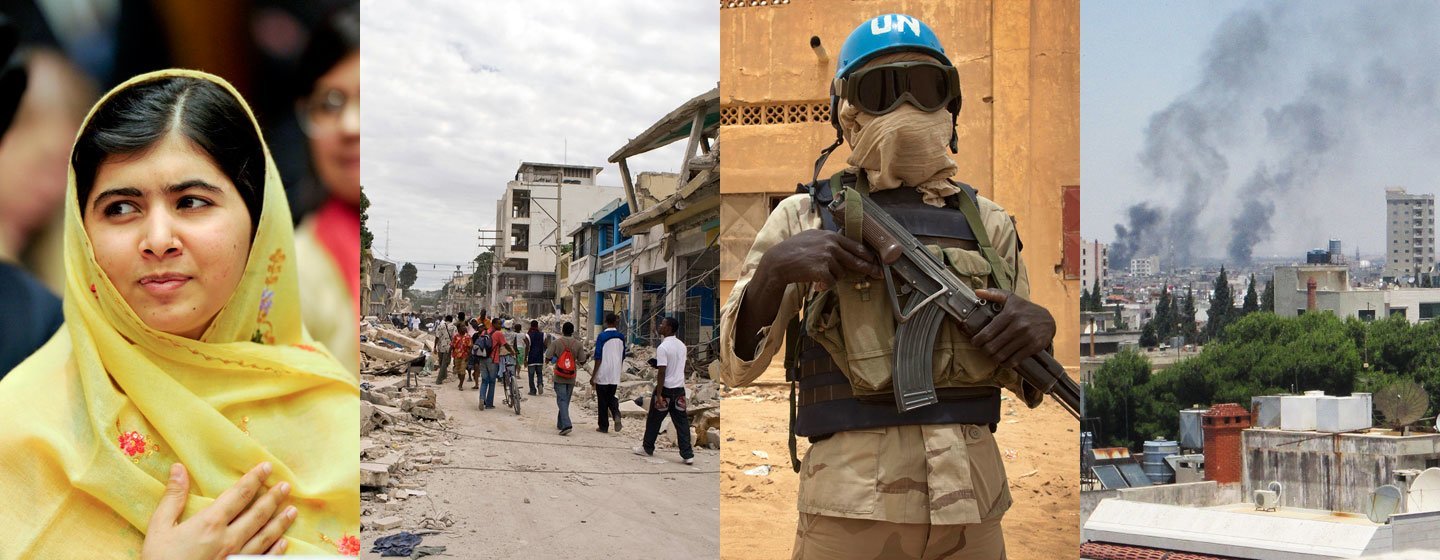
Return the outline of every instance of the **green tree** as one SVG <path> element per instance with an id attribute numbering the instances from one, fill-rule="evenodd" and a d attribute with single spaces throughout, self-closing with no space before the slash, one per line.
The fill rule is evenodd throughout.
<path id="1" fill-rule="evenodd" d="M 360 203 L 361 219 L 361 250 L 367 252 L 371 249 L 374 236 L 367 226 L 368 218 L 368 209 L 370 205 L 368 198 L 365 194 L 363 184 L 361 187 L 361 199 Z"/>
<path id="2" fill-rule="evenodd" d="M 1168 286 L 1162 286 L 1162 291 L 1158 299 L 1154 315 L 1152 322 L 1155 326 L 1155 335 L 1162 341 L 1167 340 L 1175 334 L 1175 330 L 1176 320 L 1171 298 L 1168 290 Z"/>
<path id="3" fill-rule="evenodd" d="M 1252 272 L 1249 278 L 1246 294 L 1245 294 L 1241 310 L 1241 314 L 1246 315 L 1259 311 L 1259 306 L 1256 279 Z"/>
<path id="4" fill-rule="evenodd" d="M 1226 269 L 1222 266 L 1213 286 L 1205 333 L 1206 339 L 1215 339 L 1229 322 L 1234 314 L 1234 306 L 1233 295 L 1229 285 Z"/>
<path id="5" fill-rule="evenodd" d="M 471 276 L 467 284 L 467 291 L 473 294 L 477 294 L 483 296 L 489 293 L 491 277 L 493 273 L 495 254 L 492 250 L 488 250 L 476 256 L 473 260 L 476 266 L 475 271 Z"/>
<path id="6" fill-rule="evenodd" d="M 1149 396 L 1140 391 L 1150 378 L 1151 366 L 1148 359 L 1136 351 L 1127 349 L 1120 352 L 1105 361 L 1093 375 L 1091 383 L 1085 388 L 1086 403 L 1086 415 L 1100 419 L 1101 431 L 1098 439 L 1102 446 L 1130 447 L 1140 441 L 1133 429 L 1136 420 L 1135 409 Z"/>
<path id="7" fill-rule="evenodd" d="M 1082 289 L 1080 301 L 1080 308 L 1082 312 L 1090 311 L 1092 306 L 1091 301 L 1091 291 L 1089 290 Z"/>
<path id="8" fill-rule="evenodd" d="M 403 290 L 409 291 L 417 279 L 418 273 L 418 269 L 411 263 L 407 262 L 402 266 L 399 277 L 399 287 Z"/>
<path id="9" fill-rule="evenodd" d="M 1198 343 L 1200 339 L 1198 331 L 1196 316 L 1195 298 L 1192 288 L 1187 287 L 1185 301 L 1179 318 L 1180 322 L 1178 334 L 1185 337 L 1187 343 Z"/>
<path id="10" fill-rule="evenodd" d="M 1139 344 L 1143 347 L 1148 348 L 1154 348 L 1158 343 L 1153 321 L 1148 321 L 1143 324 L 1142 333 L 1139 340 Z"/>
<path id="11" fill-rule="evenodd" d="M 1260 309 L 1262 311 L 1274 313 L 1274 281 L 1272 276 L 1269 280 L 1268 278 L 1261 296 Z"/>
<path id="12" fill-rule="evenodd" d="M 1123 330 L 1127 330 L 1128 327 L 1125 322 L 1122 313 L 1122 305 L 1118 304 L 1114 306 L 1115 330 L 1119 331 Z"/>

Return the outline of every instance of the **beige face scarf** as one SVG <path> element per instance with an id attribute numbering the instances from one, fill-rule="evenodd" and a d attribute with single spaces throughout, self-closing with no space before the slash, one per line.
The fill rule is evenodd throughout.
<path id="1" fill-rule="evenodd" d="M 843 101 L 838 115 L 845 140 L 853 147 L 847 162 L 852 172 L 862 169 L 866 171 L 872 192 L 912 185 L 921 192 L 926 203 L 938 207 L 944 206 L 944 198 L 961 191 L 946 180 L 959 169 L 948 153 L 948 144 L 954 130 L 951 113 L 943 109 L 926 113 L 906 102 L 889 114 L 877 116 L 863 112 Z M 936 61 L 933 57 L 919 53 L 898 53 L 879 57 L 867 63 L 862 69 L 882 64 L 913 61 Z"/>

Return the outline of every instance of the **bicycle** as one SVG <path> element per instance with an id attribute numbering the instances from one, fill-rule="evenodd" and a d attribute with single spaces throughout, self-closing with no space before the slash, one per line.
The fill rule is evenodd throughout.
<path id="1" fill-rule="evenodd" d="M 517 415 L 521 414 L 521 399 L 516 379 L 517 376 L 514 368 L 507 368 L 504 374 L 505 391 L 507 395 L 505 404 L 512 407 Z"/>

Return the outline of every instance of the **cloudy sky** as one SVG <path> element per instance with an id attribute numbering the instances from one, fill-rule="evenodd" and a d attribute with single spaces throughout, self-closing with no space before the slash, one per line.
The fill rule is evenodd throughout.
<path id="1" fill-rule="evenodd" d="M 496 203 L 522 161 L 605 166 L 597 181 L 604 186 L 621 186 L 618 168 L 605 161 L 609 155 L 683 102 L 718 85 L 718 8 L 711 2 L 532 1 L 513 2 L 362 1 L 362 182 L 371 204 L 368 226 L 375 235 L 374 253 L 400 262 L 466 264 L 479 252 L 478 229 L 494 229 Z M 678 171 L 684 141 L 631 160 L 631 171 Z M 420 265 L 419 289 L 437 289 L 450 275 L 441 266 Z"/>
<path id="2" fill-rule="evenodd" d="M 1148 252 L 1189 253 L 1195 259 L 1242 260 L 1243 255 L 1301 258 L 1306 249 L 1324 246 L 1327 238 L 1341 238 L 1348 255 L 1358 246 L 1366 256 L 1381 253 L 1385 241 L 1384 188 L 1403 185 L 1410 193 L 1440 193 L 1435 164 L 1440 160 L 1440 58 L 1434 55 L 1434 38 L 1440 35 L 1440 3 L 1417 1 L 1375 3 L 1228 1 L 1199 3 L 1082 2 L 1081 86 L 1082 234 L 1088 239 L 1117 240 L 1117 223 L 1134 232 L 1133 205 L 1146 204 Z"/>

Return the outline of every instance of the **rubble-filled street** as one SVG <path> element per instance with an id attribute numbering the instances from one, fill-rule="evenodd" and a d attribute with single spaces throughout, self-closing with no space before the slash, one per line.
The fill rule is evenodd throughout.
<path id="1" fill-rule="evenodd" d="M 636 456 L 630 449 L 641 442 L 645 410 L 635 399 L 649 394 L 654 380 L 638 377 L 649 355 L 640 347 L 630 359 L 618 395 L 622 399 L 623 432 L 598 433 L 595 397 L 588 384 L 588 374 L 582 368 L 570 409 L 575 431 L 563 437 L 554 429 L 557 407 L 549 381 L 543 395 L 524 397 L 521 416 L 502 406 L 497 393 L 495 409 L 481 411 L 472 382 L 459 391 L 453 375 L 440 386 L 425 368 L 367 358 L 367 373 L 362 376 L 362 549 L 367 557 L 380 556 L 371 550 L 377 538 L 408 533 L 421 539 L 412 551 L 450 557 L 548 558 L 611 558 L 615 550 L 595 543 L 643 543 L 645 549 L 679 557 L 711 557 L 718 549 L 718 405 L 713 384 L 687 385 L 696 453 L 694 466 L 682 464 L 668 421 L 653 457 Z M 405 347 L 404 333 L 371 328 L 367 338 L 382 338 Z M 407 330 L 423 345 L 429 335 Z M 406 388 L 405 369 L 410 368 L 412 388 Z"/>
<path id="2" fill-rule="evenodd" d="M 788 558 L 795 540 L 796 504 L 799 477 L 791 468 L 787 445 L 789 388 L 781 368 L 770 368 L 751 386 L 728 390 L 722 399 L 727 419 L 721 459 L 720 490 L 725 504 L 721 534 L 724 545 L 721 557 L 736 560 Z M 1075 421 L 1062 408 L 1049 401 L 1037 409 L 1026 409 L 1007 394 L 1002 406 L 1002 419 L 995 437 L 1004 456 L 1013 503 L 1003 522 L 1008 559 L 1035 560 L 1057 558 L 1055 551 L 1065 550 L 1079 541 L 1078 496 L 1079 475 L 1074 467 L 1079 451 Z M 766 531 L 751 530 L 755 519 L 770 520 Z M 801 458 L 809 446 L 804 437 L 798 443 Z"/>

